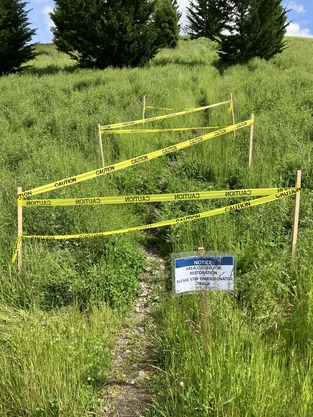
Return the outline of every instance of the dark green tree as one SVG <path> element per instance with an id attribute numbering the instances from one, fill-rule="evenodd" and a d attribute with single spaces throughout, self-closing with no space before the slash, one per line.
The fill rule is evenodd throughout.
<path id="1" fill-rule="evenodd" d="M 176 12 L 170 0 L 157 0 L 157 2 L 154 14 L 154 20 L 156 28 L 157 34 L 157 43 L 160 48 L 166 47 L 173 48 L 177 46 L 179 38 L 178 17 Z"/>
<path id="2" fill-rule="evenodd" d="M 127 66 L 131 67 L 142 66 L 156 54 L 158 49 L 156 39 L 157 35 L 152 17 L 155 6 L 154 0 L 55 0 L 56 7 L 50 15 L 55 25 L 53 30 L 54 40 L 58 50 L 65 52 L 72 58 L 76 60 L 81 67 L 98 68 L 102 69 L 109 66 L 118 67 Z"/>
<path id="3" fill-rule="evenodd" d="M 237 63 L 245 63 L 255 57 L 263 58 L 267 60 L 284 50 L 285 46 L 284 36 L 288 25 L 286 16 L 287 10 L 281 6 L 281 0 L 230 0 L 230 4 L 232 11 L 227 25 L 226 26 L 227 31 L 219 37 L 219 55 L 222 61 L 230 64 Z"/>
<path id="4" fill-rule="evenodd" d="M 229 5 L 227 0 L 190 0 L 189 7 L 187 7 L 187 19 L 188 21 L 186 30 L 192 39 L 200 37 L 206 37 L 212 40 L 214 40 L 216 36 L 220 35 L 225 26 L 230 12 Z"/>
<path id="5" fill-rule="evenodd" d="M 35 58 L 36 54 L 34 48 L 34 44 L 29 44 L 36 31 L 35 29 L 30 29 L 27 15 L 29 11 L 25 11 L 25 7 L 29 3 L 18 0 L 0 0 L 0 75 L 17 72 L 27 67 L 22 65 Z"/>
<path id="6" fill-rule="evenodd" d="M 179 7 L 178 1 L 176 0 L 171 0 L 171 3 L 175 10 L 177 15 L 178 21 L 179 21 L 182 15 L 181 11 Z"/>

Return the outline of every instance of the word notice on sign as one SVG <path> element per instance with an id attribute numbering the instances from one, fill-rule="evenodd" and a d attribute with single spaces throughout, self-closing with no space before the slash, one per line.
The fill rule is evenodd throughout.
<path id="1" fill-rule="evenodd" d="M 174 290 L 176 294 L 201 290 L 234 290 L 234 279 L 235 273 L 234 256 L 192 256 L 190 257 L 174 259 Z"/>

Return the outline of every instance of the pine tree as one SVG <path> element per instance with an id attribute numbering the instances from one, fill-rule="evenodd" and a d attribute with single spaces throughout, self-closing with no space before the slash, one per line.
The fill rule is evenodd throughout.
<path id="1" fill-rule="evenodd" d="M 216 36 L 219 36 L 224 28 L 229 14 L 229 6 L 227 0 L 190 0 L 189 8 L 187 6 L 187 16 L 188 22 L 186 30 L 192 39 L 200 37 L 206 37 L 212 40 L 214 40 Z"/>
<path id="2" fill-rule="evenodd" d="M 281 5 L 281 0 L 230 0 L 232 11 L 227 28 L 228 33 L 220 36 L 219 43 L 219 55 L 222 60 L 227 63 L 245 63 L 255 57 L 259 57 L 268 60 L 278 53 L 281 53 L 285 47 L 284 36 L 288 25 L 286 15 L 287 11 Z"/>
<path id="3" fill-rule="evenodd" d="M 17 0 L 0 0 L 0 75 L 17 72 L 27 67 L 22 65 L 35 58 L 36 54 L 34 50 L 34 44 L 29 43 L 37 30 L 29 28 L 29 22 L 27 17 L 28 11 L 24 10 L 28 3 Z"/>
<path id="4" fill-rule="evenodd" d="M 182 14 L 179 7 L 178 2 L 177 0 L 171 0 L 171 3 L 175 10 L 177 15 L 178 21 L 179 21 L 182 15 Z"/>
<path id="5" fill-rule="evenodd" d="M 166 47 L 173 48 L 177 46 L 179 38 L 178 17 L 176 12 L 173 6 L 169 0 L 158 0 L 154 14 L 154 20 L 157 32 L 157 43 L 160 48 Z"/>
<path id="6" fill-rule="evenodd" d="M 118 67 L 127 66 L 131 67 L 142 66 L 156 54 L 158 49 L 156 39 L 157 35 L 152 18 L 155 5 L 154 0 L 55 0 L 56 7 L 50 15 L 56 27 L 53 29 L 54 39 L 57 49 L 66 53 L 78 62 L 79 66 L 92 68 L 93 67 L 102 69 L 109 66 Z"/>
<path id="7" fill-rule="evenodd" d="M 178 29 L 178 33 L 180 33 L 181 27 L 180 22 L 181 16 L 182 18 L 182 13 L 181 11 L 177 0 L 171 0 L 171 3 L 175 10 L 177 15 Z"/>

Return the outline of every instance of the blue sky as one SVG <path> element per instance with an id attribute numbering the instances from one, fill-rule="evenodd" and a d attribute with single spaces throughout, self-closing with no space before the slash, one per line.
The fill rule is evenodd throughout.
<path id="1" fill-rule="evenodd" d="M 310 37 L 313 38 L 313 0 L 306 0 L 294 1 L 284 0 L 281 4 L 289 10 L 291 10 L 288 14 L 288 20 L 290 23 L 287 29 L 287 35 L 292 36 Z M 49 14 L 54 6 L 54 0 L 29 0 L 25 10 L 29 10 L 28 17 L 31 27 L 37 29 L 36 35 L 32 38 L 32 42 L 48 43 L 52 43 L 52 37 L 51 28 L 52 22 L 50 19 Z M 178 2 L 183 13 L 182 22 L 181 22 L 183 26 L 186 21 L 185 14 L 185 9 L 189 4 L 189 0 L 180 0 Z"/>

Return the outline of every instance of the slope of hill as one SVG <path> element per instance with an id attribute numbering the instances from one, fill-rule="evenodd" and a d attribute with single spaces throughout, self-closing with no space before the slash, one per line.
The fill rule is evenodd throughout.
<path id="1" fill-rule="evenodd" d="M 138 276 L 146 265 L 143 248 L 151 245 L 170 263 L 170 253 L 191 252 L 202 246 L 209 252 L 235 252 L 237 263 L 236 287 L 234 293 L 208 293 L 211 334 L 208 358 L 201 328 L 202 315 L 197 294 L 172 298 L 168 276 L 168 293 L 162 294 L 155 312 L 158 325 L 154 345 L 155 365 L 159 372 L 159 386 L 147 416 L 245 416 L 263 417 L 312 416 L 312 269 L 310 265 L 313 254 L 313 175 L 312 152 L 313 140 L 311 39 L 288 39 L 288 49 L 271 61 L 253 60 L 247 65 L 221 69 L 217 64 L 214 44 L 204 38 L 196 41 L 182 40 L 176 50 L 162 50 L 145 68 L 131 69 L 81 70 L 51 45 L 38 45 L 42 53 L 24 74 L 0 78 L 1 98 L 0 126 L 1 136 L 0 175 L 1 226 L 0 243 L 0 335 L 2 372 L 0 378 L 0 416 L 94 416 L 103 405 L 98 402 L 110 368 L 110 351 L 120 327 L 139 291 Z M 101 168 L 97 126 L 141 119 L 143 95 L 147 105 L 173 110 L 146 109 L 146 118 L 168 112 L 228 101 L 232 92 L 236 123 L 255 115 L 253 158 L 252 167 L 248 166 L 249 128 L 222 136 L 107 175 L 48 192 L 37 198 L 51 199 L 160 194 L 267 187 L 294 187 L 296 170 L 302 170 L 302 185 L 299 233 L 296 257 L 290 262 L 293 205 L 292 198 L 218 216 L 155 229 L 86 239 L 43 240 L 23 238 L 23 267 L 21 275 L 10 261 L 17 236 L 17 186 L 26 190 Z M 227 200 L 178 201 L 151 203 L 23 208 L 23 235 L 70 235 L 123 229 L 190 215 L 245 200 L 232 198 Z M 185 141 L 203 133 L 198 129 L 188 131 L 102 136 L 106 166 L 134 158 Z M 232 124 L 227 104 L 206 110 L 155 122 L 144 127 L 166 128 L 212 126 L 220 127 Z"/>

